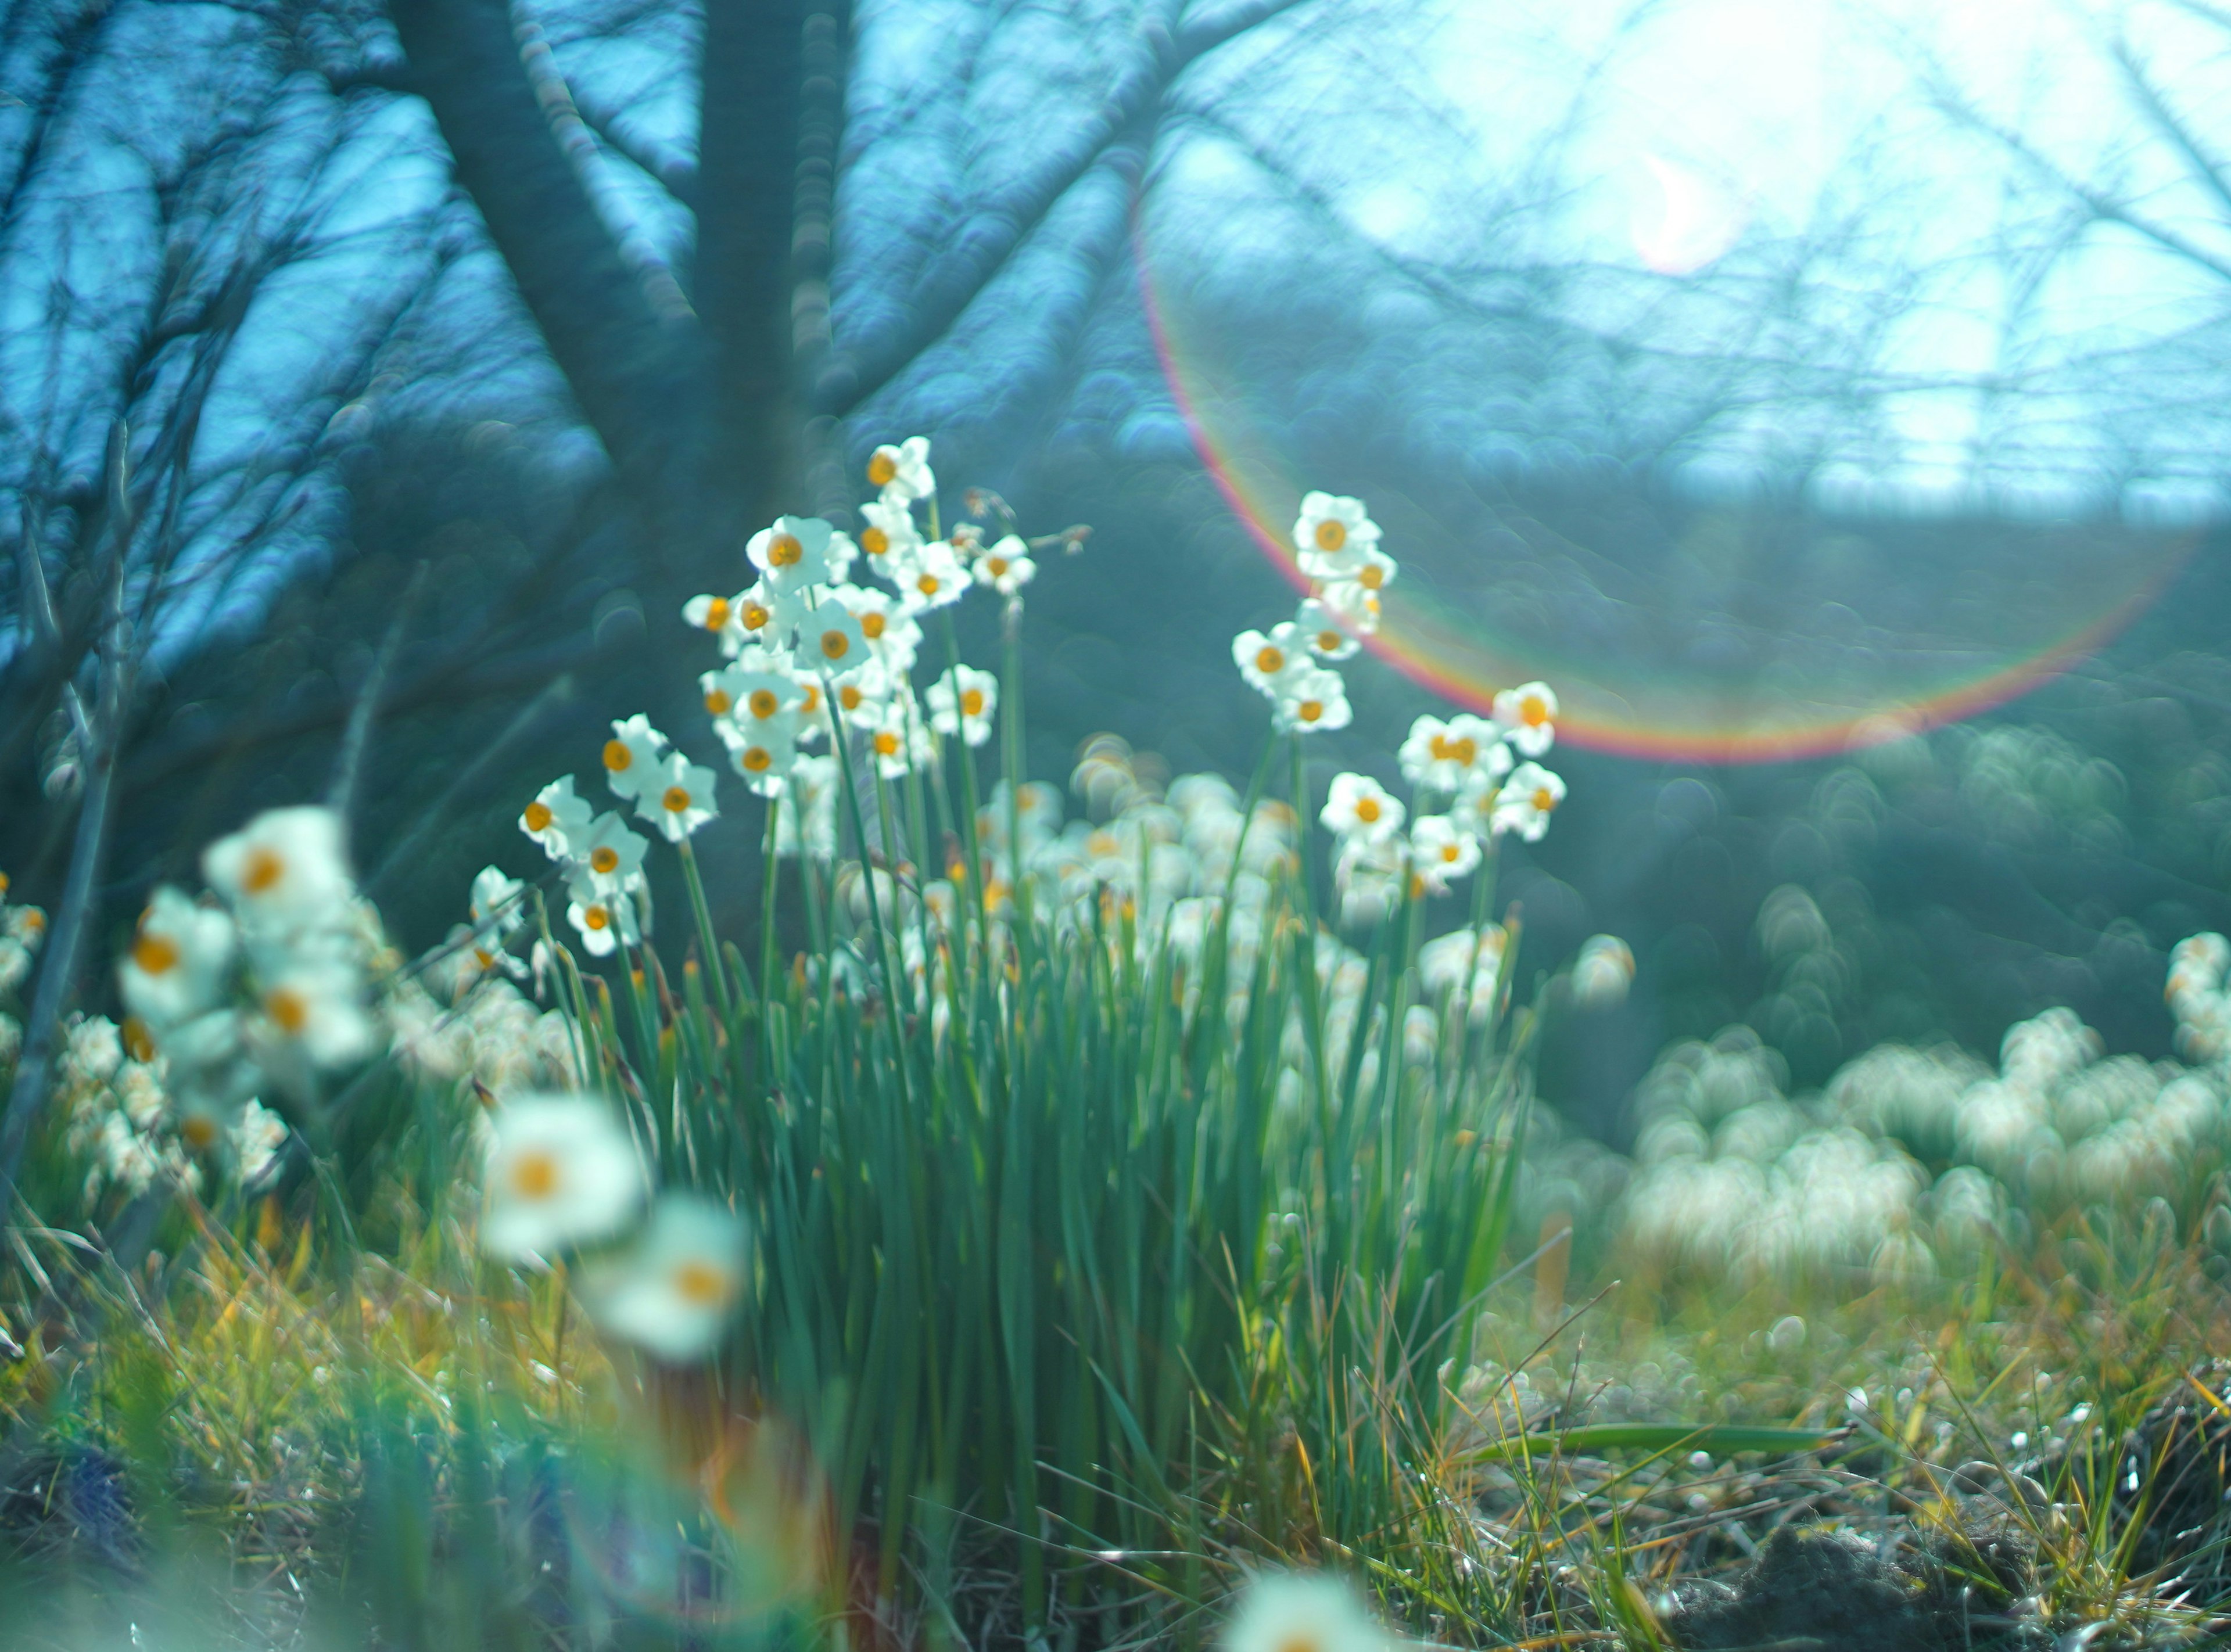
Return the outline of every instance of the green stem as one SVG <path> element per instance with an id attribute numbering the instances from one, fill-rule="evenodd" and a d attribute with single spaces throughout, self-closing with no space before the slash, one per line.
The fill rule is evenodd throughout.
<path id="1" fill-rule="evenodd" d="M 705 962 L 705 971 L 725 1019 L 733 1017 L 733 999 L 721 960 L 702 877 L 690 841 L 685 837 L 676 845 L 698 929 Z"/>

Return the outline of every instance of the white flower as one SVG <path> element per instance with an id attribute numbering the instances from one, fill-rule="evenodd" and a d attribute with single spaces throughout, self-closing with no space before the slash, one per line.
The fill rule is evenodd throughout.
<path id="1" fill-rule="evenodd" d="M 648 840 L 631 831 L 616 811 L 598 816 L 572 841 L 569 884 L 576 900 L 620 895 L 630 891 L 640 882 Z"/>
<path id="2" fill-rule="evenodd" d="M 841 584 L 850 580 L 850 571 L 860 552 L 856 542 L 843 531 L 832 528 L 824 553 L 828 572 L 827 584 Z"/>
<path id="3" fill-rule="evenodd" d="M 1333 868 L 1343 923 L 1367 924 L 1377 921 L 1394 906 L 1406 887 L 1406 847 L 1400 839 L 1359 834 L 1342 838 Z"/>
<path id="4" fill-rule="evenodd" d="M 752 657 L 726 668 L 701 674 L 700 683 L 705 707 L 716 720 L 726 719 L 746 732 L 783 732 L 793 727 L 806 698 L 806 690 L 795 675 L 776 668 L 762 650 L 753 650 Z"/>
<path id="5" fill-rule="evenodd" d="M 911 616 L 957 603 L 970 587 L 970 573 L 947 541 L 926 543 L 906 566 L 897 586 L 903 611 Z"/>
<path id="6" fill-rule="evenodd" d="M 13 992 L 29 977 L 32 960 L 32 951 L 11 937 L 0 937 L 0 992 Z"/>
<path id="7" fill-rule="evenodd" d="M 569 774 L 545 787 L 523 811 L 519 823 L 523 832 L 542 847 L 552 860 L 563 860 L 571 854 L 570 837 L 586 826 L 593 812 L 589 803 L 575 796 L 574 778 Z"/>
<path id="8" fill-rule="evenodd" d="M 776 595 L 763 579 L 734 598 L 730 621 L 719 635 L 724 656 L 734 660 L 753 647 L 779 652 L 786 649 L 790 629 L 795 623 L 801 604 L 797 597 Z"/>
<path id="9" fill-rule="evenodd" d="M 1456 793 L 1478 774 L 1497 779 L 1511 766 L 1512 758 L 1501 742 L 1499 728 L 1491 721 L 1468 713 L 1445 720 L 1428 715 L 1419 716 L 1398 752 L 1403 775 L 1413 785 Z"/>
<path id="10" fill-rule="evenodd" d="M 332 810 L 315 805 L 267 810 L 239 832 L 212 843 L 202 857 L 204 875 L 231 903 L 243 923 L 265 930 L 288 930 L 332 922 L 353 891 L 346 861 L 342 821 Z"/>
<path id="11" fill-rule="evenodd" d="M 1445 815 L 1419 816 L 1412 825 L 1410 841 L 1413 873 L 1425 891 L 1436 894 L 1446 893 L 1450 881 L 1467 875 L 1478 865 L 1482 853 L 1478 839 Z"/>
<path id="12" fill-rule="evenodd" d="M 249 1099 L 232 1128 L 232 1144 L 237 1164 L 237 1173 L 240 1183 L 251 1187 L 262 1178 L 288 1139 L 290 1129 L 280 1115 L 262 1107 L 257 1100 Z"/>
<path id="13" fill-rule="evenodd" d="M 896 583 L 898 576 L 894 571 L 910 565 L 923 541 L 913 518 L 909 501 L 885 500 L 863 505 L 860 513 L 866 524 L 857 540 L 870 570 Z"/>
<path id="14" fill-rule="evenodd" d="M 1034 578 L 1037 569 L 1025 541 L 1012 533 L 1001 539 L 981 555 L 973 566 L 973 578 L 978 584 L 991 587 L 1005 597 L 1015 597 L 1022 586 Z"/>
<path id="15" fill-rule="evenodd" d="M 794 856 L 803 854 L 822 861 L 832 859 L 837 849 L 836 810 L 839 784 L 836 758 L 832 756 L 802 756 L 796 758 L 777 810 L 776 849 L 777 855 Z"/>
<path id="16" fill-rule="evenodd" d="M 1507 732 L 1507 739 L 1523 755 L 1533 758 L 1542 755 L 1550 749 L 1554 740 L 1552 720 L 1559 711 L 1556 697 L 1545 683 L 1536 681 L 1496 694 L 1493 703 L 1494 718 Z"/>
<path id="17" fill-rule="evenodd" d="M 370 1055 L 378 1042 L 374 1024 L 363 1006 L 363 977 L 350 963 L 332 958 L 312 956 L 275 973 L 262 984 L 261 1015 L 249 1023 L 247 1032 L 259 1056 L 268 1064 L 279 1065 L 298 1058 L 322 1069 L 346 1066 Z"/>
<path id="18" fill-rule="evenodd" d="M 178 1025 L 214 1009 L 223 997 L 237 943 L 234 921 L 220 908 L 199 906 L 175 887 L 159 886 L 139 921 L 134 941 L 119 966 L 120 985 L 127 1009 L 151 1029 L 160 1029 Z"/>
<path id="19" fill-rule="evenodd" d="M 1348 725 L 1353 713 L 1345 695 L 1344 684 L 1339 674 L 1327 668 L 1310 666 L 1284 682 L 1273 713 L 1273 726 L 1282 732 L 1305 732 L 1339 729 Z"/>
<path id="20" fill-rule="evenodd" d="M 753 536 L 747 545 L 747 554 L 753 564 L 762 571 L 762 584 L 773 606 L 779 608 L 782 600 L 800 596 L 806 589 L 829 584 L 832 577 L 829 554 L 833 532 L 830 524 L 821 519 L 785 516 Z"/>
<path id="21" fill-rule="evenodd" d="M 895 779 L 927 765 L 934 756 L 934 748 L 909 696 L 896 694 L 860 719 L 880 775 L 886 779 Z"/>
<path id="22" fill-rule="evenodd" d="M 1304 637 L 1295 624 L 1290 622 L 1275 625 L 1269 633 L 1251 629 L 1239 633 L 1233 641 L 1232 655 L 1247 684 L 1276 701 L 1286 684 L 1311 667 Z"/>
<path id="23" fill-rule="evenodd" d="M 949 735 L 960 733 L 971 747 L 982 746 L 992 738 L 999 683 L 995 674 L 961 665 L 953 668 L 927 688 L 925 696 L 930 713 L 931 725 L 937 732 Z"/>
<path id="24" fill-rule="evenodd" d="M 915 666 L 922 634 L 921 627 L 898 597 L 876 590 L 856 586 L 841 586 L 831 590 L 828 596 L 856 616 L 874 657 L 891 674 L 902 676 Z"/>
<path id="25" fill-rule="evenodd" d="M 702 594 L 689 600 L 682 610 L 683 620 L 693 627 L 708 631 L 716 636 L 723 655 L 733 658 L 773 616 L 771 610 L 755 598 L 757 588 L 729 597 Z M 762 616 L 757 626 L 747 626 L 747 603 Z"/>
<path id="26" fill-rule="evenodd" d="M 642 1233 L 624 1255 L 585 1273 L 583 1295 L 592 1318 L 606 1333 L 639 1345 L 660 1359 L 676 1363 L 703 1357 L 715 1346 L 743 1296 L 750 1273 L 749 1233 L 742 1218 L 724 1206 L 700 1195 L 670 1192 L 660 1196 Z"/>
<path id="27" fill-rule="evenodd" d="M 669 752 L 660 767 L 658 788 L 646 788 L 637 802 L 637 816 L 655 822 L 668 842 L 679 843 L 719 814 L 715 799 L 715 776 L 711 769 L 689 762 L 682 752 Z"/>
<path id="28" fill-rule="evenodd" d="M 789 717 L 779 717 L 762 723 L 742 720 L 725 721 L 715 727 L 729 751 L 731 764 L 754 794 L 764 797 L 779 796 L 798 758 L 796 745 L 798 732 L 796 723 Z"/>
<path id="29" fill-rule="evenodd" d="M 1343 838 L 1358 838 L 1374 843 L 1386 842 L 1400 831 L 1405 817 L 1405 806 L 1369 777 L 1344 771 L 1332 781 L 1327 802 L 1319 814 L 1322 825 Z"/>
<path id="30" fill-rule="evenodd" d="M 1484 1020 L 1492 1006 L 1489 1001 L 1498 978 L 1508 935 L 1499 925 L 1488 925 L 1478 930 L 1461 929 L 1439 937 L 1420 947 L 1418 958 L 1419 976 L 1426 992 L 1438 995 L 1462 989 L 1472 1001 L 1473 1020 Z"/>
<path id="31" fill-rule="evenodd" d="M 469 913 L 479 938 L 501 944 L 525 922 L 524 882 L 509 877 L 492 864 L 475 874 L 471 887 Z"/>
<path id="32" fill-rule="evenodd" d="M 1513 831 L 1529 842 L 1539 841 L 1547 831 L 1550 816 L 1567 794 L 1562 778 L 1529 761 L 1518 765 L 1505 780 L 1493 803 L 1491 827 L 1494 836 Z"/>
<path id="33" fill-rule="evenodd" d="M 1303 573 L 1315 579 L 1338 577 L 1353 571 L 1361 554 L 1376 546 L 1381 531 L 1368 517 L 1361 500 L 1314 491 L 1305 494 L 1294 530 L 1294 540 Z"/>
<path id="34" fill-rule="evenodd" d="M 520 1261 L 607 1237 L 629 1222 L 642 1204 L 645 1189 L 645 1170 L 627 1132 L 605 1102 L 584 1094 L 531 1094 L 513 1098 L 494 1112 L 485 1174 L 487 1208 L 479 1235 L 482 1249 L 502 1259 Z"/>
<path id="35" fill-rule="evenodd" d="M 1336 580 L 1320 586 L 1316 600 L 1330 611 L 1343 627 L 1358 636 L 1367 636 L 1376 633 L 1381 618 L 1381 607 L 1377 586 L 1367 586 L 1359 580 Z"/>
<path id="36" fill-rule="evenodd" d="M 609 956 L 621 945 L 637 945 L 641 937 L 631 898 L 625 895 L 605 896 L 577 893 L 568 902 L 567 919 L 579 933 L 585 949 L 593 957 Z"/>
<path id="37" fill-rule="evenodd" d="M 824 602 L 799 619 L 803 667 L 839 681 L 870 665 L 873 657 L 860 621 L 839 603 Z"/>
<path id="38" fill-rule="evenodd" d="M 1325 1575 L 1273 1573 L 1256 1578 L 1245 1586 L 1226 1625 L 1221 1642 L 1223 1652 L 1388 1652 L 1393 1643 L 1345 1584 Z"/>
<path id="39" fill-rule="evenodd" d="M 1625 1000 L 1636 968 L 1632 951 L 1621 939 L 1607 934 L 1597 934 L 1584 940 L 1572 971 L 1572 987 L 1576 1002 L 1588 1009 L 1606 1009 L 1614 1007 Z"/>
<path id="40" fill-rule="evenodd" d="M 68 1061 L 77 1071 L 96 1083 L 105 1084 L 115 1074 L 125 1056 L 118 1026 L 104 1016 L 86 1017 L 70 1029 L 68 1038 Z"/>
<path id="41" fill-rule="evenodd" d="M 903 506 L 934 494 L 935 481 L 928 461 L 930 444 L 926 437 L 914 436 L 896 444 L 876 448 L 866 468 L 869 482 L 879 489 L 884 504 Z"/>
<path id="42" fill-rule="evenodd" d="M 1347 629 L 1343 616 L 1319 597 L 1310 597 L 1300 603 L 1292 623 L 1310 654 L 1320 661 L 1331 661 L 1347 659 L 1357 652 L 1361 645 Z"/>
<path id="43" fill-rule="evenodd" d="M 650 726 L 645 715 L 640 713 L 626 720 L 613 721 L 614 737 L 606 742 L 602 754 L 608 785 L 618 797 L 630 800 L 639 798 L 646 788 L 656 784 L 659 764 L 669 745 L 667 738 Z"/>

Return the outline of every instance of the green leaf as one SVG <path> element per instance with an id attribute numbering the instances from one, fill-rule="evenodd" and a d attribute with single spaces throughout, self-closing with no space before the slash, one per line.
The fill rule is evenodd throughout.
<path id="1" fill-rule="evenodd" d="M 1749 1453 L 1783 1455 L 1821 1449 L 1842 1437 L 1841 1430 L 1744 1425 L 1613 1423 L 1590 1425 L 1510 1436 L 1466 1454 L 1465 1461 L 1479 1462 L 1554 1455 L 1595 1455 L 1611 1451 L 1665 1452 L 1684 1447 L 1722 1455 Z"/>

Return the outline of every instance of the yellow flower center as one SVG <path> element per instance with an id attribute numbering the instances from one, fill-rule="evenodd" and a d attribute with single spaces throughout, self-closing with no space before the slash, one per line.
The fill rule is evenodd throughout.
<path id="1" fill-rule="evenodd" d="M 1545 701 L 1540 696 L 1529 695 L 1521 701 L 1521 721 L 1528 727 L 1539 727 L 1548 722 L 1549 713 Z"/>
<path id="2" fill-rule="evenodd" d="M 554 817 L 552 810 L 539 799 L 530 803 L 523 812 L 522 820 L 528 831 L 539 833 L 547 829 L 552 823 Z"/>
<path id="3" fill-rule="evenodd" d="M 818 684 L 808 682 L 803 686 L 804 697 L 802 709 L 808 713 L 817 712 L 820 707 L 820 691 Z"/>
<path id="4" fill-rule="evenodd" d="M 888 758 L 896 755 L 900 748 L 900 739 L 897 734 L 890 731 L 878 731 L 873 737 L 874 747 L 878 755 Z"/>
<path id="5" fill-rule="evenodd" d="M 704 703 L 708 713 L 716 715 L 725 714 L 731 707 L 733 703 L 728 694 L 723 690 L 715 688 L 706 693 Z"/>
<path id="6" fill-rule="evenodd" d="M 861 532 L 858 542 L 864 552 L 870 556 L 882 556 L 888 552 L 889 545 L 889 535 L 881 527 L 870 526 Z"/>
<path id="7" fill-rule="evenodd" d="M 828 660 L 836 661 L 844 658 L 849 653 L 850 645 L 849 637 L 843 630 L 832 629 L 824 633 L 820 640 L 821 651 Z"/>
<path id="8" fill-rule="evenodd" d="M 591 852 L 590 863 L 592 870 L 600 874 L 609 874 L 618 868 L 620 858 L 617 850 L 610 845 L 598 845 Z"/>
<path id="9" fill-rule="evenodd" d="M 894 452 L 878 449 L 873 455 L 867 467 L 867 476 L 871 484 L 879 488 L 888 486 L 896 476 L 898 469 L 897 457 Z"/>
<path id="10" fill-rule="evenodd" d="M 861 616 L 861 625 L 864 636 L 870 641 L 878 640 L 884 635 L 887 626 L 887 618 L 883 613 L 872 610 Z"/>
<path id="11" fill-rule="evenodd" d="M 263 1006 L 270 1020 L 288 1036 L 299 1036 L 307 1025 L 308 1016 L 308 1005 L 301 994 L 289 988 L 279 987 L 266 995 Z"/>
<path id="12" fill-rule="evenodd" d="M 926 571 L 918 577 L 916 582 L 917 589 L 925 597 L 934 597 L 941 587 L 941 582 L 934 574 Z"/>
<path id="13" fill-rule="evenodd" d="M 692 803 L 691 795 L 687 789 L 677 785 L 666 789 L 662 800 L 664 808 L 669 812 L 679 814 L 689 810 Z"/>
<path id="14" fill-rule="evenodd" d="M 218 1129 L 214 1120 L 204 1115 L 194 1114 L 184 1119 L 179 1126 L 180 1138 L 190 1150 L 198 1152 L 206 1150 L 215 1143 Z"/>
<path id="15" fill-rule="evenodd" d="M 630 766 L 633 759 L 630 748 L 622 741 L 616 739 L 607 741 L 603 750 L 603 763 L 610 772 L 623 772 Z"/>
<path id="16" fill-rule="evenodd" d="M 762 773 L 771 766 L 773 760 L 772 753 L 767 748 L 754 745 L 746 749 L 741 758 L 742 766 L 747 772 Z"/>
<path id="17" fill-rule="evenodd" d="M 1335 519 L 1326 519 L 1319 522 L 1315 530 L 1313 537 L 1319 549 L 1327 552 L 1335 552 L 1343 548 L 1348 538 L 1348 532 L 1344 524 Z"/>
<path id="18" fill-rule="evenodd" d="M 702 1261 L 693 1259 L 683 1262 L 673 1271 L 672 1282 L 675 1292 L 685 1303 L 696 1307 L 716 1307 L 725 1301 L 728 1294 L 728 1276 L 720 1269 Z"/>
<path id="19" fill-rule="evenodd" d="M 1274 646 L 1266 644 L 1258 650 L 1255 657 L 1255 664 L 1258 672 L 1266 675 L 1274 674 L 1283 669 L 1286 660 L 1282 651 Z"/>
<path id="20" fill-rule="evenodd" d="M 1382 810 L 1377 799 L 1368 795 L 1357 799 L 1355 808 L 1355 816 L 1359 821 L 1368 824 L 1375 823 L 1381 817 Z"/>
<path id="21" fill-rule="evenodd" d="M 1445 863 L 1454 864 L 1460 859 L 1461 852 L 1460 846 L 1453 840 L 1444 845 L 1441 850 L 1441 857 Z"/>
<path id="22" fill-rule="evenodd" d="M 180 958 L 180 950 L 173 940 L 161 934 L 142 933 L 134 943 L 131 956 L 135 965 L 146 974 L 160 976 L 176 966 Z"/>
<path id="23" fill-rule="evenodd" d="M 1305 723 L 1314 723 L 1322 717 L 1324 707 L 1321 701 L 1315 700 L 1305 700 L 1297 707 L 1297 714 L 1300 720 Z"/>
<path id="24" fill-rule="evenodd" d="M 1010 565 L 1006 558 L 996 556 L 987 558 L 986 565 L 992 577 L 995 579 L 1005 577 Z"/>
<path id="25" fill-rule="evenodd" d="M 258 846 L 250 850 L 244 866 L 242 881 L 243 889 L 251 894 L 267 893 L 281 880 L 285 872 L 285 862 L 277 852 L 265 846 Z"/>
<path id="26" fill-rule="evenodd" d="M 725 625 L 731 611 L 731 605 L 727 599 L 715 596 L 708 603 L 703 626 L 708 630 L 718 630 Z"/>
<path id="27" fill-rule="evenodd" d="M 771 689 L 762 687 L 753 691 L 748 698 L 747 704 L 752 715 L 756 719 L 766 720 L 775 715 L 779 707 L 779 697 Z"/>
<path id="28" fill-rule="evenodd" d="M 741 621 L 746 629 L 755 630 L 764 628 L 772 617 L 771 610 L 765 605 L 753 602 L 746 602 L 741 611 Z"/>
<path id="29" fill-rule="evenodd" d="M 144 1062 L 152 1062 L 156 1052 L 152 1038 L 146 1024 L 134 1016 L 125 1020 L 120 1029 L 122 1041 L 126 1050 L 133 1060 Z"/>
<path id="30" fill-rule="evenodd" d="M 1554 793 L 1549 787 L 1537 787 L 1532 795 L 1531 801 L 1536 810 L 1542 813 L 1549 813 L 1555 808 L 1558 800 Z"/>
<path id="31" fill-rule="evenodd" d="M 1320 631 L 1316 637 L 1317 649 L 1322 652 L 1329 654 L 1337 652 L 1342 646 L 1343 640 L 1342 635 L 1335 629 L 1328 629 Z"/>
<path id="32" fill-rule="evenodd" d="M 601 905 L 592 905 L 584 909 L 583 920 L 585 926 L 592 931 L 601 931 L 608 927 L 610 921 L 609 914 Z"/>
<path id="33" fill-rule="evenodd" d="M 838 699 L 844 709 L 848 712 L 856 711 L 863 702 L 863 693 L 856 685 L 845 684 L 838 688 Z"/>
<path id="34" fill-rule="evenodd" d="M 1357 575 L 1358 582 L 1366 590 L 1375 591 L 1381 588 L 1384 581 L 1384 571 L 1374 563 L 1364 566 Z"/>
<path id="35" fill-rule="evenodd" d="M 531 1151 L 521 1155 L 513 1166 L 511 1179 L 513 1191 L 520 1197 L 531 1200 L 546 1199 L 557 1191 L 560 1180 L 559 1166 L 554 1156 L 544 1151 Z"/>
<path id="36" fill-rule="evenodd" d="M 795 565 L 802 559 L 803 545 L 796 537 L 786 533 L 778 533 L 771 539 L 767 550 L 768 565 L 776 568 Z"/>
<path id="37" fill-rule="evenodd" d="M 960 697 L 960 707 L 964 716 L 974 718 L 981 715 L 985 707 L 985 697 L 981 690 L 974 687 L 970 687 L 963 690 Z"/>

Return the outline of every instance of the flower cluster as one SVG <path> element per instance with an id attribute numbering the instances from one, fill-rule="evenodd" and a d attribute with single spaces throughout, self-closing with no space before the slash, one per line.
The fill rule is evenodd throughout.
<path id="1" fill-rule="evenodd" d="M 13 994 L 22 988 L 29 976 L 33 960 L 44 938 L 47 924 L 45 911 L 36 906 L 22 903 L 11 904 L 5 900 L 10 885 L 5 874 L 0 874 L 0 994 Z M 0 1057 L 13 1062 L 10 1046 L 0 1042 Z M 0 1041 L 8 1036 L 0 1032 Z"/>
<path id="2" fill-rule="evenodd" d="M 637 945 L 649 929 L 651 913 L 644 862 L 649 840 L 630 829 L 617 810 L 594 814 L 569 773 L 546 785 L 520 814 L 519 828 L 562 868 L 568 920 L 592 957 L 610 956 L 620 945 Z M 633 803 L 638 816 L 674 822 L 670 841 L 680 842 L 715 814 L 712 771 L 688 763 L 641 714 L 615 722 L 602 756 L 607 783 L 622 803 Z M 475 956 L 502 968 L 508 945 L 524 922 L 521 886 L 491 866 L 477 876 L 474 888 Z"/>
<path id="3" fill-rule="evenodd" d="M 167 884 L 155 889 L 119 968 L 120 991 L 130 1014 L 123 1041 L 137 1061 L 162 1060 L 176 1136 L 190 1151 L 206 1151 L 230 1139 L 251 1100 L 277 1097 L 312 1106 L 330 1078 L 364 1062 L 384 1045 L 386 1031 L 372 1003 L 376 978 L 392 973 L 396 963 L 371 908 L 355 893 L 339 818 L 325 808 L 301 807 L 270 810 L 207 849 L 201 864 L 210 891 L 198 899 Z"/>
<path id="4" fill-rule="evenodd" d="M 1344 921 L 1374 922 L 1406 892 L 1412 898 L 1444 894 L 1479 866 L 1488 846 L 1505 832 L 1538 842 L 1566 792 L 1563 780 L 1537 763 L 1554 743 L 1555 694 L 1536 681 L 1497 695 L 1491 715 L 1419 716 L 1399 751 L 1401 771 L 1413 790 L 1414 811 L 1363 774 L 1344 773 L 1335 778 L 1319 820 L 1338 840 L 1334 868 Z M 1297 734 L 1345 726 L 1353 716 L 1335 662 L 1349 658 L 1381 623 L 1381 594 L 1400 571 L 1361 501 L 1313 491 L 1305 496 L 1293 532 L 1298 567 L 1312 584 L 1293 619 L 1234 638 L 1233 658 L 1244 679 L 1271 701 L 1275 728 Z"/>

